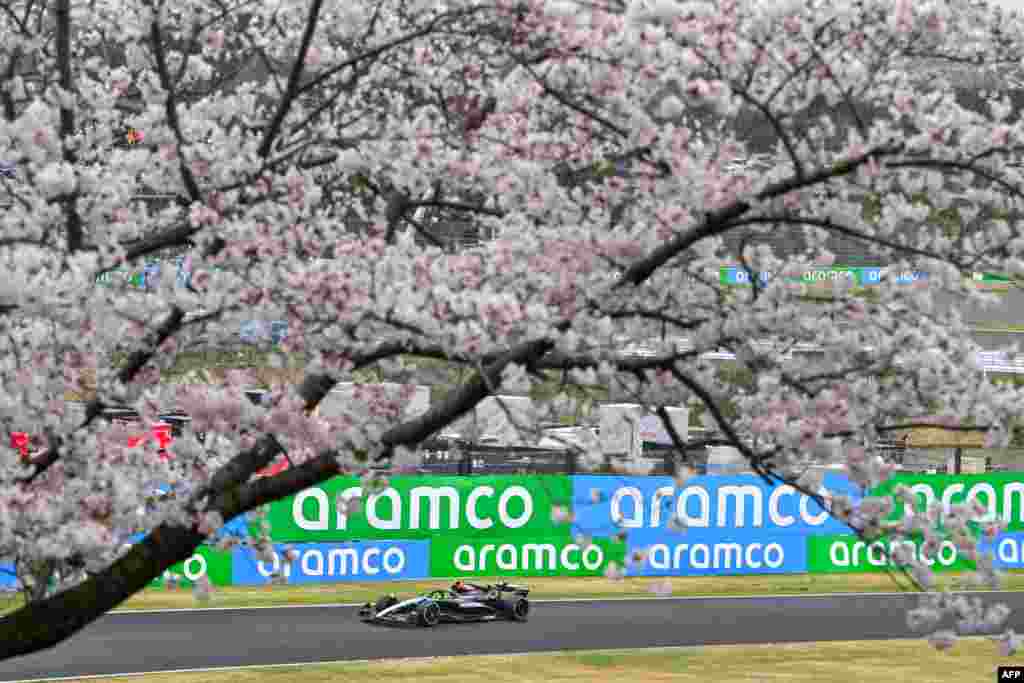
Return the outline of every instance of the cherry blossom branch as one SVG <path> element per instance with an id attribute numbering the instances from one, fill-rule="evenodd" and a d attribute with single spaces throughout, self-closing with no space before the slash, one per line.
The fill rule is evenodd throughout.
<path id="1" fill-rule="evenodd" d="M 685 386 L 700 399 L 735 448 L 739 450 L 766 484 L 770 486 L 771 482 L 766 473 L 758 469 L 764 457 L 757 454 L 741 439 L 731 423 L 723 414 L 717 402 L 707 389 L 699 382 L 680 370 L 673 364 L 669 369 L 675 379 Z"/>
<path id="2" fill-rule="evenodd" d="M 773 477 L 780 483 L 787 485 L 814 502 L 831 516 L 837 518 L 833 513 L 833 508 L 818 491 L 813 491 L 803 484 L 798 477 L 785 477 L 766 468 L 766 475 Z M 928 590 L 905 566 L 893 567 L 890 562 L 885 562 L 885 571 L 901 590 L 906 590 L 899 582 L 898 577 L 903 577 L 909 581 L 912 589 L 922 592 Z M 865 529 L 855 525 L 848 519 L 837 519 L 851 529 L 858 538 L 869 546 L 878 540 L 877 538 L 870 538 Z M 890 554 L 889 549 L 883 546 L 879 549 L 884 559 L 888 559 Z"/>
<path id="3" fill-rule="evenodd" d="M 674 448 L 682 455 L 685 461 L 686 447 L 687 445 L 682 437 L 678 433 L 664 405 L 660 405 L 657 410 L 657 414 L 668 433 Z"/>
<path id="4" fill-rule="evenodd" d="M 411 210 L 422 207 L 450 209 L 472 213 L 480 213 L 500 218 L 506 217 L 507 213 L 499 210 L 471 204 L 442 200 L 430 199 L 432 200 L 409 201 L 407 205 L 407 210 Z"/>
<path id="5" fill-rule="evenodd" d="M 701 241 L 729 229 L 734 221 L 738 219 L 751 208 L 751 203 L 742 200 L 707 215 L 706 219 L 690 230 L 657 248 L 647 256 L 637 261 L 627 269 L 615 286 L 638 285 L 647 280 L 654 272 L 668 261 Z M 790 192 L 817 184 L 830 179 L 850 174 L 872 159 L 900 153 L 903 149 L 903 144 L 891 144 L 873 148 L 865 153 L 840 162 L 829 168 L 823 168 L 802 179 L 793 177 L 770 185 L 757 194 L 756 199 L 762 201 L 785 195 Z"/>
<path id="6" fill-rule="evenodd" d="M 962 270 L 967 269 L 968 265 L 952 256 L 897 243 L 891 240 L 876 236 L 845 226 L 830 219 L 795 215 L 780 214 L 776 215 L 760 215 L 745 217 L 728 223 L 730 228 L 746 225 L 765 224 L 813 225 L 855 239 L 868 243 L 872 243 L 901 252 L 936 260 L 949 262 Z"/>
<path id="7" fill-rule="evenodd" d="M 974 163 L 937 159 L 914 159 L 912 160 L 887 162 L 886 167 L 891 168 L 928 168 L 951 169 L 972 173 L 999 186 L 1017 198 L 1024 199 L 1024 191 L 1000 177 L 978 167 Z M 994 150 L 987 150 L 985 155 L 996 151 Z"/>
<path id="8" fill-rule="evenodd" d="M 133 352 L 118 373 L 117 378 L 120 383 L 128 385 L 136 375 L 154 356 L 161 345 L 182 327 L 185 317 L 185 312 L 175 305 L 170 313 L 152 335 L 145 346 Z M 60 450 L 64 441 L 59 438 L 52 439 L 46 452 L 31 463 L 36 467 L 31 474 L 21 480 L 23 483 L 30 484 L 53 465 L 61 458 Z M 86 427 L 101 414 L 104 406 L 98 397 L 87 404 L 85 417 L 79 429 Z"/>
<path id="9" fill-rule="evenodd" d="M 58 0 L 54 8 L 56 28 L 57 67 L 59 72 L 59 85 L 66 98 L 72 97 L 75 90 L 72 71 L 71 30 L 71 15 L 70 0 Z M 77 208 L 77 191 L 63 200 L 66 212 L 65 223 L 67 249 L 69 253 L 74 253 L 82 249 L 84 242 L 84 234 L 82 220 Z M 77 156 L 70 145 L 70 138 L 75 132 L 75 114 L 69 103 L 63 100 L 60 109 L 60 135 L 62 142 L 62 155 L 65 161 L 73 166 L 77 161 Z"/>
<path id="10" fill-rule="evenodd" d="M 746 443 L 741 440 L 730 422 L 722 413 L 714 399 L 704 386 L 673 366 L 670 370 L 676 379 L 690 389 L 703 403 L 726 435 L 728 444 L 738 450 L 750 464 L 752 471 L 756 474 L 770 487 L 776 484 L 772 480 L 789 485 L 816 503 L 834 517 L 832 508 L 819 492 L 810 490 L 796 478 L 784 476 L 772 470 L 768 463 L 774 454 L 762 456 L 755 453 Z M 897 573 L 910 580 L 915 588 L 922 592 L 927 589 L 905 568 L 900 568 L 898 572 L 889 566 L 887 570 L 894 579 Z M 856 526 L 848 519 L 839 519 L 845 524 L 863 541 L 870 543 L 877 539 L 868 538 L 865 530 Z M 671 423 L 663 406 L 659 414 L 666 427 L 671 429 Z M 672 439 L 678 449 L 680 441 L 677 435 Z M 883 554 L 887 554 L 887 550 L 883 549 Z"/>
<path id="11" fill-rule="evenodd" d="M 163 523 L 109 566 L 80 583 L 52 597 L 31 603 L 0 619 L 0 660 L 44 650 L 68 638 L 140 590 L 168 567 L 188 558 L 207 538 L 196 529 Z M 258 448 L 237 456 L 215 474 L 213 480 L 227 488 L 210 493 L 204 490 L 200 496 L 209 496 L 205 511 L 218 513 L 223 519 L 231 519 L 248 511 L 327 480 L 340 472 L 336 453 L 328 452 L 275 475 L 239 485 L 240 478 L 256 471 L 273 457 L 269 448 Z M 527 364 L 546 353 L 554 344 L 543 339 L 522 343 L 488 366 L 444 401 L 419 417 L 388 430 L 381 438 L 381 444 L 389 450 L 400 445 L 415 445 L 472 409 L 489 394 L 489 385 L 499 385 L 504 369 L 511 364 Z"/>
<path id="12" fill-rule="evenodd" d="M 164 101 L 164 109 L 168 124 L 175 136 L 178 148 L 179 168 L 187 193 L 193 202 L 200 201 L 201 192 L 195 178 L 187 164 L 184 156 L 181 152 L 186 143 L 178 116 L 175 88 L 171 80 L 169 69 L 167 63 L 161 26 L 159 19 L 159 9 L 164 3 L 160 2 L 150 29 L 150 35 L 157 71 L 161 86 L 166 94 Z"/>
<path id="13" fill-rule="evenodd" d="M 300 45 L 299 52 L 294 62 L 284 93 L 281 98 L 276 112 L 266 130 L 258 152 L 259 156 L 265 158 L 269 156 L 274 142 L 296 96 L 303 90 L 299 84 L 308 52 L 317 26 L 319 14 L 322 6 L 322 0 L 312 0 Z"/>
<path id="14" fill-rule="evenodd" d="M 346 60 L 320 74 L 303 85 L 297 91 L 298 95 L 317 87 L 336 74 L 363 61 L 379 55 L 390 50 L 432 33 L 443 21 L 464 14 L 468 15 L 481 10 L 483 8 L 474 8 L 464 11 L 442 14 L 429 21 L 424 27 L 384 43 Z"/>

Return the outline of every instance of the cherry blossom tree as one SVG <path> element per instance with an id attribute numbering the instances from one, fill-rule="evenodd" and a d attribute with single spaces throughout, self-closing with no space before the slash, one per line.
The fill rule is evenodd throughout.
<path id="1" fill-rule="evenodd" d="M 964 281 L 974 271 L 1024 272 L 1020 229 L 1022 127 L 1005 92 L 988 92 L 973 110 L 958 103 L 947 69 L 961 64 L 998 79 L 1024 58 L 1021 17 L 960 0 L 821 0 L 690 2 L 671 0 L 380 0 L 369 2 L 185 0 L 152 4 L 125 0 L 0 0 L 0 158 L 17 169 L 0 177 L 6 205 L 0 221 L 0 425 L 42 435 L 43 448 L 26 464 L 14 453 L 0 462 L 0 556 L 17 558 L 25 586 L 72 564 L 55 593 L 34 590 L 28 604 L 0 620 L 0 656 L 13 657 L 54 645 L 113 608 L 193 551 L 230 519 L 342 473 L 360 473 L 370 490 L 415 461 L 417 445 L 505 386 L 528 386 L 556 369 L 578 385 L 614 384 L 659 412 L 678 441 L 664 407 L 693 404 L 764 480 L 811 494 L 865 538 L 923 533 L 930 548 L 951 533 L 991 586 L 999 579 L 970 533 L 977 509 L 927 510 L 890 523 L 891 499 L 822 496 L 807 466 L 819 456 L 841 454 L 856 482 L 870 488 L 893 471 L 873 449 L 885 431 L 925 414 L 987 430 L 992 444 L 1004 442 L 1021 410 L 1018 391 L 983 378 L 961 316 L 934 308 L 938 294 L 972 307 L 988 300 Z M 225 344 L 252 317 L 289 321 L 285 350 L 307 356 L 306 378 L 297 386 L 278 385 L 265 406 L 245 401 L 243 372 L 221 387 L 162 386 L 159 373 L 196 339 Z M 400 421 L 402 393 L 363 392 L 338 417 L 319 417 L 313 409 L 332 387 L 356 370 L 417 357 L 462 364 L 474 374 L 418 419 Z M 185 405 L 210 444 L 179 438 L 171 464 L 150 449 L 125 449 L 126 432 L 100 423 L 104 406 L 131 405 L 148 422 L 170 403 Z M 834 239 L 853 241 L 886 266 L 869 299 L 838 278 L 822 300 L 809 301 L 801 274 L 833 263 Z M 996 632 L 1007 611 L 931 592 L 909 621 L 943 648 L 957 635 L 939 627 L 944 614 L 956 615 L 961 633 Z M 95 284 L 116 266 L 186 248 L 196 270 L 187 290 L 165 277 L 152 294 Z M 62 396 L 90 374 L 97 386 L 82 415 L 69 410 Z M 751 381 L 730 383 L 706 352 L 730 350 Z M 738 165 L 754 152 L 737 121 L 755 121 L 767 166 Z M 750 289 L 721 286 L 721 264 L 738 262 L 753 277 Z M 925 563 L 903 557 L 909 583 L 928 592 L 934 581 Z M 900 286 L 893 274 L 911 267 L 929 271 L 925 285 Z M 254 476 L 286 449 L 295 466 L 271 476 Z M 139 517 L 155 482 L 169 482 L 178 495 L 157 500 Z M 454 248 L 445 231 L 457 222 L 475 238 Z M 956 209 L 954 227 L 929 220 L 933 209 Z M 578 454 L 583 467 L 605 464 L 595 447 Z M 801 343 L 824 350 L 812 359 L 789 352 Z M 1000 647 L 1013 652 L 1018 636 L 1006 631 Z M 649 349 L 641 358 L 624 350 L 634 343 Z M 762 271 L 794 276 L 759 282 Z M 125 145 L 128 128 L 143 134 Z"/>

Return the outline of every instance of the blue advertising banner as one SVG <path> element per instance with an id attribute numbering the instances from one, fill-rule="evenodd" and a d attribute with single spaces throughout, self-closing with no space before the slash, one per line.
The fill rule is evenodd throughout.
<path id="1" fill-rule="evenodd" d="M 0 564 L 0 591 L 10 591 L 17 588 L 17 577 L 14 564 L 10 563 L 11 564 Z"/>
<path id="2" fill-rule="evenodd" d="M 993 566 L 997 569 L 1024 569 L 1024 532 L 1017 532 L 1000 534 L 994 539 L 981 538 L 978 549 L 981 554 L 992 553 L 994 561 Z"/>
<path id="3" fill-rule="evenodd" d="M 627 553 L 627 576 L 705 576 L 714 575 L 806 573 L 808 564 L 807 538 L 812 535 L 849 533 L 849 528 L 832 518 L 818 503 L 789 486 L 770 487 L 754 475 L 693 477 L 679 488 L 671 477 L 620 477 L 585 475 L 572 477 L 573 493 L 574 531 L 595 538 L 624 533 Z M 828 493 L 849 495 L 854 501 L 862 497 L 859 488 L 841 474 L 826 474 L 823 483 Z"/>
<path id="4" fill-rule="evenodd" d="M 430 576 L 429 549 L 430 541 L 380 541 L 370 542 L 330 543 L 303 543 L 290 546 L 299 554 L 291 564 L 282 561 L 288 545 L 276 544 L 273 562 L 265 562 L 258 559 L 253 549 L 246 547 L 235 548 L 233 552 L 232 573 L 232 585 L 264 585 L 276 571 L 282 571 L 290 583 L 297 584 L 355 581 L 387 581 L 426 578 Z"/>
<path id="5" fill-rule="evenodd" d="M 849 533 L 848 527 L 830 517 L 816 502 L 789 486 L 769 487 L 758 477 L 751 475 L 693 477 L 680 489 L 671 477 L 620 477 L 593 475 L 572 476 L 575 522 L 579 532 L 598 537 L 626 531 L 631 544 L 649 545 L 667 538 L 666 534 L 683 527 L 690 533 L 704 531 L 726 540 L 757 535 L 759 539 L 776 538 L 781 534 L 796 535 Z M 834 494 L 845 494 L 857 501 L 861 496 L 858 487 L 845 477 L 837 474 L 826 474 L 823 488 Z"/>

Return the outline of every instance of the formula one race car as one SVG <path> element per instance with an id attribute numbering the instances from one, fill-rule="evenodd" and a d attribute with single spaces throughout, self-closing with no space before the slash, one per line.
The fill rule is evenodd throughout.
<path id="1" fill-rule="evenodd" d="M 431 591 L 420 596 L 401 601 L 393 595 L 383 596 L 375 604 L 367 603 L 359 610 L 359 616 L 362 621 L 369 623 L 431 627 L 443 622 L 456 623 L 506 620 L 526 622 L 531 607 L 528 600 L 529 588 L 510 585 L 504 582 L 493 585 L 478 585 L 458 581 L 449 589 Z"/>

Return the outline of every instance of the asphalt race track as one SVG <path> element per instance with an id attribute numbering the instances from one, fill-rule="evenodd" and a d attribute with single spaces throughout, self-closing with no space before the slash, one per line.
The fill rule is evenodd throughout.
<path id="1" fill-rule="evenodd" d="M 494 622 L 481 625 L 443 625 L 430 629 L 369 626 L 356 620 L 356 608 L 315 606 L 274 609 L 229 609 L 113 614 L 99 620 L 68 641 L 48 651 L 0 663 L 0 681 L 229 666 L 344 660 L 610 648 L 914 637 L 905 624 L 905 609 L 917 601 L 911 594 L 881 595 L 635 600 L 535 603 L 529 624 Z M 1006 603 L 1014 612 L 1009 624 L 1018 632 L 1024 631 L 1024 592 L 977 595 Z"/>

